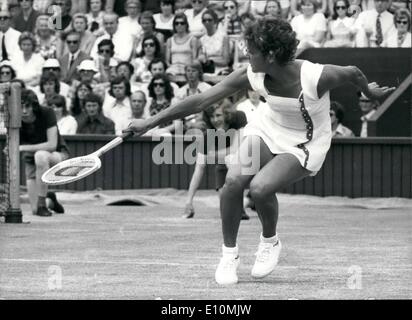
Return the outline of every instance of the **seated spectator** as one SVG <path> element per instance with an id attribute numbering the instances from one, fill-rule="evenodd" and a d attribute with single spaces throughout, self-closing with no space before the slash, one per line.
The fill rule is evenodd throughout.
<path id="1" fill-rule="evenodd" d="M 166 75 L 167 65 L 165 61 L 161 59 L 156 58 L 152 60 L 152 61 L 149 65 L 149 70 L 151 74 L 151 77 L 149 83 L 151 82 L 153 76 L 158 75 Z M 175 94 L 179 88 L 179 87 L 176 83 L 172 82 L 170 82 L 171 87 L 172 85 L 173 93 Z M 141 88 L 148 96 L 149 94 L 148 88 L 148 83 L 147 86 Z"/>
<path id="2" fill-rule="evenodd" d="M 33 8 L 42 14 L 49 13 L 46 11 L 48 11 L 51 1 L 49 0 L 33 0 Z M 17 0 L 12 0 L 15 1 Z"/>
<path id="3" fill-rule="evenodd" d="M 76 88 L 71 104 L 70 111 L 73 116 L 77 118 L 83 114 L 85 113 L 85 98 L 88 94 L 92 93 L 92 88 L 89 83 L 85 82 L 80 82 Z"/>
<path id="4" fill-rule="evenodd" d="M 49 15 L 39 15 L 36 22 L 35 33 L 36 45 L 35 52 L 38 53 L 46 60 L 50 58 L 57 58 L 57 48 L 59 40 L 56 35 L 53 29 L 49 28 Z"/>
<path id="5" fill-rule="evenodd" d="M 200 38 L 201 46 L 201 52 L 199 55 L 199 61 L 203 64 L 209 64 L 210 68 L 204 68 L 204 73 L 210 73 L 214 75 L 224 75 L 229 73 L 229 69 L 228 67 L 230 56 L 229 40 L 225 34 L 217 29 L 218 23 L 218 18 L 215 12 L 211 10 L 206 10 L 201 17 L 206 30 L 206 34 Z"/>
<path id="6" fill-rule="evenodd" d="M 78 13 L 73 16 L 71 27 L 71 30 L 78 33 L 80 37 L 79 49 L 88 55 L 90 55 L 92 49 L 96 40 L 96 36 L 91 32 L 87 30 L 87 19 L 84 13 Z M 69 49 L 67 43 L 67 34 L 64 42 L 62 43 L 63 47 L 62 50 L 62 54 L 68 53 Z"/>
<path id="7" fill-rule="evenodd" d="M 322 13 L 317 12 L 318 4 L 315 0 L 300 0 L 298 4 L 298 9 L 303 13 L 294 17 L 291 22 L 291 26 L 296 33 L 297 34 L 297 38 L 300 42 L 298 46 L 298 50 L 302 50 L 313 47 L 318 48 L 322 46 L 325 40 L 326 36 L 327 27 L 326 23 L 326 19 Z"/>
<path id="8" fill-rule="evenodd" d="M 25 0 L 23 1 L 21 0 L 19 1 L 21 9 L 19 14 L 13 18 L 13 22 L 12 22 L 14 27 L 17 31 L 22 32 L 26 31 L 31 32 L 35 29 L 37 17 L 41 14 L 33 8 L 33 0 Z"/>
<path id="9" fill-rule="evenodd" d="M 127 32 L 119 29 L 118 20 L 118 15 L 111 13 L 110 14 L 106 13 L 103 17 L 103 23 L 105 32 L 102 36 L 98 37 L 92 50 L 91 53 L 92 58 L 97 61 L 99 52 L 98 51 L 98 44 L 100 44 L 102 40 L 112 40 L 114 47 L 114 58 L 120 61 L 128 61 L 131 57 L 133 48 L 134 40 L 131 32 Z"/>
<path id="10" fill-rule="evenodd" d="M 83 0 L 72 0 L 72 4 L 71 13 L 73 16 L 77 13 L 81 13 L 85 14 L 87 11 L 87 1 Z"/>
<path id="11" fill-rule="evenodd" d="M 203 92 L 212 87 L 211 85 L 203 81 L 203 73 L 201 63 L 195 60 L 193 63 L 185 67 L 185 73 L 187 81 L 187 84 L 182 87 L 177 91 L 176 96 L 176 101 L 182 101 L 187 97 L 193 95 Z M 202 120 L 202 113 L 186 116 L 184 122 L 184 129 L 185 131 L 192 128 L 206 129 L 204 122 Z"/>
<path id="12" fill-rule="evenodd" d="M 330 108 L 330 112 L 332 131 L 333 137 L 354 137 L 354 135 L 352 131 L 348 128 L 343 125 L 342 122 L 344 118 L 344 112 L 345 114 L 344 108 L 341 104 L 335 101 L 331 101 Z"/>
<path id="13" fill-rule="evenodd" d="M 88 26 L 87 30 L 91 32 L 97 37 L 98 37 L 104 34 L 103 19 L 104 13 L 105 15 L 104 9 L 104 5 L 103 0 L 87 0 L 87 7 L 88 7 L 86 16 L 88 21 Z"/>
<path id="14" fill-rule="evenodd" d="M 235 35 L 241 35 L 242 31 L 241 24 L 241 20 L 238 13 L 238 2 L 234 0 L 223 1 L 223 6 L 225 15 L 224 16 L 221 22 L 222 31 L 223 31 L 228 35 L 230 36 Z"/>
<path id="15" fill-rule="evenodd" d="M 161 50 L 162 56 L 164 53 L 165 39 L 164 35 L 160 32 L 156 31 L 155 26 L 156 25 L 152 12 L 143 12 L 140 17 L 139 21 L 142 28 L 142 31 L 137 43 L 136 44 L 136 53 L 139 54 L 142 50 L 142 40 L 149 36 L 155 36 L 159 42 Z"/>
<path id="16" fill-rule="evenodd" d="M 139 89 L 141 87 L 134 82 L 132 82 L 132 77 L 134 73 L 134 68 L 132 64 L 128 62 L 121 62 L 117 65 L 116 70 L 116 76 L 121 76 L 128 80 L 130 82 L 131 86 L 131 91 L 133 92 Z"/>
<path id="17" fill-rule="evenodd" d="M 77 134 L 108 134 L 113 135 L 115 132 L 115 126 L 113 121 L 104 116 L 102 112 L 102 102 L 101 98 L 97 95 L 90 93 L 84 98 L 85 104 L 85 110 L 84 114 L 77 119 L 78 123 Z"/>
<path id="18" fill-rule="evenodd" d="M 280 2 L 277 0 L 267 0 L 266 3 L 264 11 L 264 15 L 266 16 L 270 16 L 277 19 L 281 19 L 283 18 L 282 14 L 282 10 Z"/>
<path id="19" fill-rule="evenodd" d="M 11 64 L 8 60 L 6 60 L 0 63 L 0 83 L 10 82 L 14 79 L 16 78 L 16 73 Z"/>
<path id="20" fill-rule="evenodd" d="M 186 10 L 190 8 L 190 3 L 189 4 L 186 2 L 190 2 L 190 0 L 175 0 L 174 7 L 174 13 L 176 14 L 181 13 L 185 13 Z"/>
<path id="21" fill-rule="evenodd" d="M 136 90 L 138 91 L 133 92 L 130 98 L 131 104 L 132 115 L 132 119 L 144 119 L 146 118 L 145 109 L 147 102 L 146 96 L 144 92 L 140 90 Z"/>
<path id="22" fill-rule="evenodd" d="M 362 124 L 361 128 L 360 137 L 368 137 L 368 123 L 369 119 L 373 116 L 379 106 L 379 102 L 378 101 L 374 101 L 365 96 L 363 93 L 359 93 L 359 106 L 362 113 L 361 120 Z"/>
<path id="23" fill-rule="evenodd" d="M 118 63 L 117 59 L 113 58 L 115 53 L 114 50 L 114 45 L 112 41 L 108 39 L 103 39 L 98 45 L 98 57 L 94 61 L 97 68 L 97 74 L 93 77 L 100 83 L 105 83 L 110 82 L 111 68 L 116 67 Z"/>
<path id="24" fill-rule="evenodd" d="M 79 80 L 80 78 L 78 71 L 78 67 L 83 61 L 92 58 L 85 52 L 80 49 L 81 38 L 80 34 L 72 30 L 66 37 L 66 41 L 68 52 L 61 57 L 59 61 L 61 68 L 61 75 L 64 82 L 68 84 L 71 84 L 73 80 Z M 81 20 L 77 18 L 74 18 L 74 22 Z"/>
<path id="25" fill-rule="evenodd" d="M 95 79 L 99 70 L 97 69 L 94 60 L 83 60 L 78 67 L 78 72 L 81 80 L 72 80 L 71 92 L 73 96 L 73 93 L 81 82 L 88 84 L 92 89 L 94 93 L 100 95 L 103 99 L 107 84 L 105 83 L 101 83 Z M 110 66 L 107 67 L 110 68 Z"/>
<path id="26" fill-rule="evenodd" d="M 48 106 L 54 110 L 57 121 L 58 131 L 59 129 L 60 134 L 65 135 L 72 135 L 76 134 L 78 124 L 74 117 L 69 114 L 67 108 L 66 101 L 65 97 L 57 94 L 48 99 Z"/>
<path id="27" fill-rule="evenodd" d="M 48 106 L 49 105 L 48 101 L 53 97 L 59 94 L 60 92 L 60 84 L 59 80 L 55 74 L 52 72 L 46 71 L 42 73 L 39 86 L 40 90 L 40 94 L 37 94 L 37 95 L 40 105 L 44 106 Z"/>
<path id="28" fill-rule="evenodd" d="M 27 86 L 38 86 L 42 72 L 42 68 L 45 61 L 40 54 L 33 52 L 36 47 L 35 37 L 29 32 L 23 32 L 19 38 L 20 53 L 15 56 L 12 60 L 12 64 L 16 71 L 17 77 L 25 82 Z"/>
<path id="29" fill-rule="evenodd" d="M 387 40 L 383 42 L 382 46 L 385 47 L 397 48 L 398 47 L 407 48 L 411 48 L 411 17 L 410 13 L 408 9 L 401 8 L 396 11 L 394 15 L 394 22 L 396 29 L 393 29 L 388 36 Z"/>
<path id="30" fill-rule="evenodd" d="M 375 0 L 375 9 L 367 10 L 360 13 L 358 18 L 355 23 L 355 27 L 358 33 L 356 37 L 356 47 L 381 47 L 383 42 L 387 42 L 389 35 L 393 34 L 395 28 L 393 16 L 387 9 L 389 8 L 389 0 Z"/>
<path id="31" fill-rule="evenodd" d="M 60 65 L 57 59 L 53 59 L 49 58 L 51 59 L 46 60 L 43 66 L 42 71 L 42 77 L 44 73 L 53 74 L 58 80 L 60 89 L 59 93 L 65 97 L 67 101 L 68 105 L 69 104 L 71 96 L 71 90 L 69 85 L 61 81 L 61 70 Z M 41 91 L 40 85 L 38 86 L 32 88 L 32 89 L 36 94 L 38 98 L 41 102 L 43 104 L 45 100 L 44 99 L 44 95 Z"/>
<path id="32" fill-rule="evenodd" d="M 150 11 L 154 13 L 158 13 L 161 12 L 160 5 L 160 1 L 162 0 L 140 0 L 142 3 L 143 11 Z"/>
<path id="33" fill-rule="evenodd" d="M 204 26 L 202 22 L 202 17 L 205 11 L 207 10 L 208 0 L 191 0 L 191 2 L 192 8 L 190 9 L 185 10 L 185 14 L 187 17 L 189 25 L 189 29 L 190 33 L 191 33 L 198 38 L 199 38 L 206 34 L 206 31 Z"/>
<path id="34" fill-rule="evenodd" d="M 236 108 L 238 111 L 242 111 L 245 115 L 248 123 L 252 121 L 256 115 L 255 112 L 259 107 L 261 109 L 267 107 L 267 103 L 260 101 L 260 96 L 257 92 L 252 90 L 248 90 L 247 95 L 247 99 L 239 103 Z"/>
<path id="35" fill-rule="evenodd" d="M 141 12 L 141 4 L 140 0 L 127 0 L 125 7 L 126 13 L 127 11 L 127 16 L 119 18 L 119 29 L 131 33 L 135 44 L 135 46 L 142 32 L 142 28 L 139 23 L 139 20 Z"/>
<path id="36" fill-rule="evenodd" d="M 134 68 L 134 73 L 132 77 L 133 81 L 142 83 L 146 83 L 150 82 L 151 76 L 148 66 L 153 59 L 160 58 L 162 57 L 160 44 L 156 36 L 152 35 L 144 36 L 142 43 L 142 51 L 138 55 L 138 57 L 131 62 Z"/>
<path id="37" fill-rule="evenodd" d="M 163 34 L 165 41 L 170 38 L 173 34 L 174 30 L 173 21 L 174 23 L 174 0 L 160 0 L 160 6 L 161 12 L 153 15 L 155 22 L 155 30 Z"/>
<path id="38" fill-rule="evenodd" d="M 10 13 L 11 17 L 11 20 L 14 20 L 21 12 L 22 11 L 19 0 L 8 0 L 4 1 L 7 3 L 7 8 Z M 6 9 L 5 7 L 4 9 Z"/>
<path id="39" fill-rule="evenodd" d="M 41 107 L 34 92 L 30 90 L 24 89 L 21 94 L 22 108 L 22 125 L 20 131 L 20 150 L 25 168 L 26 183 L 31 207 L 33 214 L 41 216 L 51 216 L 52 212 L 46 207 L 47 185 L 42 182 L 41 178 L 44 172 L 54 165 L 64 160 L 69 158 L 69 151 L 64 141 L 59 132 L 55 115 L 52 109 L 45 107 Z M 64 213 L 64 208 L 58 203 L 56 197 L 54 203 L 53 210 L 57 213 Z"/>
<path id="40" fill-rule="evenodd" d="M 123 130 L 127 128 L 130 122 L 131 116 L 132 115 L 130 102 L 131 88 L 129 81 L 123 77 L 119 76 L 111 81 L 109 94 L 116 100 L 104 101 L 103 106 L 103 114 L 114 122 L 115 126 L 115 131 L 116 135 L 121 135 Z"/>
<path id="41" fill-rule="evenodd" d="M 172 100 L 174 96 L 173 90 L 170 84 L 170 82 L 167 76 L 163 74 L 154 75 L 148 87 L 149 95 L 152 99 L 149 109 L 150 116 L 154 116 L 161 111 L 171 106 Z M 182 122 L 179 120 L 175 120 L 174 122 L 166 123 L 158 127 L 166 132 L 173 133 L 178 126 L 182 126 Z"/>
<path id="42" fill-rule="evenodd" d="M 16 57 L 21 58 L 22 53 L 20 48 L 19 41 L 21 33 L 10 26 L 11 24 L 11 17 L 10 12 L 6 10 L 0 9 L 0 28 L 1 36 L 0 40 L 4 45 L 0 45 L 0 61 L 9 60 L 13 61 Z"/>
<path id="43" fill-rule="evenodd" d="M 166 73 L 170 75 L 170 79 L 178 84 L 182 85 L 186 82 L 185 73 L 185 67 L 191 64 L 196 59 L 199 48 L 199 43 L 196 37 L 193 36 L 189 31 L 187 19 L 184 14 L 177 14 L 174 19 L 173 24 L 174 32 L 175 32 L 173 36 L 167 40 L 166 51 L 166 60 L 170 66 L 167 70 Z"/>
<path id="44" fill-rule="evenodd" d="M 328 22 L 327 40 L 324 45 L 324 47 L 354 47 L 354 36 L 356 35 L 356 31 L 354 27 L 355 20 L 351 17 L 349 17 L 348 9 L 349 9 L 349 0 L 337 0 L 334 4 L 333 8 L 333 12 L 332 19 Z"/>
<path id="45" fill-rule="evenodd" d="M 315 0 L 315 13 L 320 13 L 327 17 L 328 14 L 328 1 L 326 0 Z M 301 5 L 301 1 L 299 0 L 291 0 L 291 12 L 293 17 L 300 15 L 302 12 L 300 8 L 299 8 Z"/>

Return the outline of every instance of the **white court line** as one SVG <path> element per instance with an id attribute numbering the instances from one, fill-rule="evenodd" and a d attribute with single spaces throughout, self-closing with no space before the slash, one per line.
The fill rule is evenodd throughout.
<path id="1" fill-rule="evenodd" d="M 180 263 L 176 262 L 150 261 L 106 261 L 84 260 L 59 260 L 37 259 L 23 259 L 1 258 L 0 262 L 11 262 L 34 263 L 39 263 L 62 264 L 102 264 L 125 265 L 156 265 L 160 266 L 164 265 L 171 266 L 179 266 L 196 267 L 200 267 L 204 268 L 206 264 Z"/>

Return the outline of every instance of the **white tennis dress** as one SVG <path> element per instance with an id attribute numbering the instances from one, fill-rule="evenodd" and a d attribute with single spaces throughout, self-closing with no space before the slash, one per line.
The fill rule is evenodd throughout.
<path id="1" fill-rule="evenodd" d="M 332 132 L 329 112 L 330 106 L 329 91 L 319 98 L 317 92 L 317 85 L 324 66 L 320 64 L 315 64 L 305 60 L 301 67 L 300 75 L 302 91 L 298 98 L 288 98 L 270 95 L 264 85 L 265 73 L 254 73 L 249 65 L 247 72 L 249 81 L 253 89 L 266 99 L 267 104 L 256 110 L 256 117 L 245 128 L 245 136 L 253 135 L 260 136 L 273 154 L 281 154 L 286 153 L 293 154 L 299 161 L 303 167 L 312 172 L 313 177 L 321 168 L 331 144 Z"/>

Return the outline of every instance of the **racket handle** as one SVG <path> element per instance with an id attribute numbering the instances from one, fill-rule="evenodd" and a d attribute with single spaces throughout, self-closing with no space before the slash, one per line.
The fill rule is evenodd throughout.
<path id="1" fill-rule="evenodd" d="M 110 150 L 119 145 L 127 138 L 134 135 L 132 131 L 124 133 L 122 136 L 121 136 L 114 139 L 105 145 L 95 152 L 93 153 L 98 157 L 99 157 Z"/>

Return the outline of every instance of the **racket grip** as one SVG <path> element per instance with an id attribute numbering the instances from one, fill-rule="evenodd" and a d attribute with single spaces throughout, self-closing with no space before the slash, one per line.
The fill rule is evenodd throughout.
<path id="1" fill-rule="evenodd" d="M 128 138 L 132 136 L 133 136 L 134 132 L 133 134 L 133 131 L 130 131 L 123 133 L 121 137 L 123 140 Z"/>

